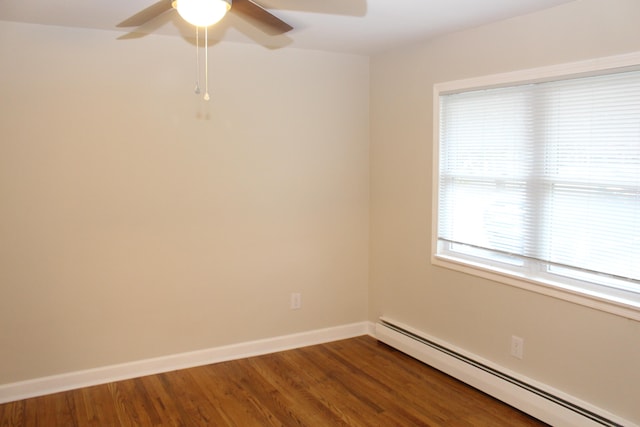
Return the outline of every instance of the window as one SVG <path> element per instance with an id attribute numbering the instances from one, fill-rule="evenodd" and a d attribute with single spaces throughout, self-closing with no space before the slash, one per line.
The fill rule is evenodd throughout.
<path id="1" fill-rule="evenodd" d="M 481 275 L 633 317 L 640 318 L 640 66 L 640 56 L 635 54 L 608 60 L 542 69 L 463 82 L 435 85 L 436 115 L 434 201 L 437 207 L 434 226 L 433 263 Z M 602 64 L 615 64 L 611 69 L 604 69 Z"/>

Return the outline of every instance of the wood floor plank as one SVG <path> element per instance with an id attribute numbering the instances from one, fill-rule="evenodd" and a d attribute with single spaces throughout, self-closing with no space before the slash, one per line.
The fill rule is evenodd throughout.
<path id="1" fill-rule="evenodd" d="M 219 400 L 226 398 L 223 393 L 219 394 L 216 392 L 219 382 L 209 380 L 203 383 L 199 383 L 198 378 L 202 376 L 205 368 L 199 367 L 191 370 L 184 370 L 165 373 L 160 375 L 164 388 L 175 403 L 181 416 L 182 421 L 189 426 L 229 425 L 228 420 L 224 417 L 224 413 L 218 409 L 220 406 Z"/>
<path id="2" fill-rule="evenodd" d="M 316 369 L 311 363 L 311 359 L 306 361 L 305 369 L 300 369 L 298 364 L 290 362 L 292 357 L 296 356 L 298 360 L 306 360 L 301 354 L 295 355 L 290 353 L 282 357 L 291 356 L 287 358 L 292 368 L 288 375 L 293 376 L 299 376 L 300 385 L 299 390 L 300 395 L 304 392 L 305 400 L 310 403 L 317 402 L 315 406 L 318 414 L 325 418 L 330 417 L 339 425 L 359 426 L 361 418 L 361 403 L 351 395 L 343 393 L 340 399 L 335 399 L 335 395 L 341 391 L 340 385 L 337 381 L 333 380 L 330 372 L 325 373 Z M 324 379 L 316 382 L 312 381 L 313 376 L 317 376 Z M 328 385 L 331 380 L 332 386 Z"/>
<path id="3" fill-rule="evenodd" d="M 301 379 L 309 373 L 300 371 L 294 376 L 289 373 L 296 368 L 287 361 L 287 353 L 280 353 L 264 357 L 248 359 L 247 363 L 256 371 L 265 383 L 264 387 L 276 390 L 269 395 L 270 399 L 278 408 L 277 412 L 285 425 L 317 425 L 322 422 L 338 426 L 343 424 L 339 418 L 329 411 L 322 401 L 312 394 L 310 390 L 316 379 L 306 377 L 304 383 Z"/>
<path id="4" fill-rule="evenodd" d="M 0 406 L 0 427 L 7 427 L 20 426 L 25 425 L 24 417 L 24 413 L 25 401 L 10 402 Z"/>
<path id="5" fill-rule="evenodd" d="M 347 425 L 357 426 L 362 425 L 370 425 L 372 418 L 393 426 L 394 421 L 387 418 L 384 409 L 376 399 L 375 395 L 379 395 L 380 390 L 373 390 L 367 387 L 363 372 L 348 366 L 341 366 L 344 361 L 338 354 L 332 357 L 321 353 L 325 349 L 317 348 L 315 352 L 308 348 L 300 351 L 297 356 L 308 372 L 318 375 L 325 371 L 326 379 L 317 385 L 317 396 L 322 396 L 333 405 L 333 410 L 339 414 Z M 373 395 L 368 392 L 373 391 Z M 396 417 L 401 415 L 396 413 Z M 327 369 L 328 365 L 332 367 Z"/>
<path id="6" fill-rule="evenodd" d="M 245 401 L 245 394 L 240 386 L 238 386 L 236 379 L 230 371 L 230 368 L 234 365 L 236 361 L 232 362 L 227 362 L 215 365 L 210 365 L 191 372 L 195 381 L 198 383 L 206 398 L 212 405 L 216 412 L 211 414 L 220 418 L 219 425 L 231 426 L 256 425 L 259 415 L 257 414 L 252 402 Z"/>
<path id="7" fill-rule="evenodd" d="M 353 395 L 363 402 L 364 406 L 360 409 L 360 416 L 368 414 L 365 425 L 369 425 L 379 419 L 388 419 L 388 425 L 420 425 L 426 423 L 438 425 L 443 425 L 443 419 L 429 411 L 419 411 L 418 401 L 408 405 L 403 397 L 406 390 L 406 384 L 402 381 L 393 386 L 378 378 L 379 367 L 368 364 L 361 352 L 356 360 L 343 345 L 337 342 L 336 346 L 318 349 L 314 353 L 318 359 L 317 364 L 320 368 L 336 360 L 335 369 L 331 371 L 332 384 L 337 384 L 340 388 L 340 392 L 346 395 Z M 403 390 L 403 395 L 398 394 L 395 390 Z M 385 395 L 385 399 L 377 398 Z"/>
<path id="8" fill-rule="evenodd" d="M 248 394 L 255 397 L 255 404 L 266 406 L 270 408 L 270 425 L 306 425 L 314 418 L 306 416 L 307 410 L 297 413 L 291 409 L 297 404 L 300 404 L 292 394 L 275 386 L 268 379 L 272 374 L 264 364 L 260 363 L 261 359 L 255 359 L 253 362 L 247 359 L 234 363 L 238 379 L 242 384 Z"/>
<path id="9" fill-rule="evenodd" d="M 181 406 L 177 404 L 181 400 L 173 398 L 168 389 L 171 385 L 166 386 L 166 383 L 162 381 L 160 375 L 151 375 L 140 379 L 141 384 L 147 394 L 151 397 L 150 402 L 153 406 L 155 411 L 161 421 L 162 425 L 179 427 L 187 425 L 183 420 L 188 419 Z"/>
<path id="10" fill-rule="evenodd" d="M 242 426 L 363 426 L 540 426 L 544 424 L 442 373 L 367 336 L 271 354 L 176 371 L 60 393 L 0 405 L 0 427 L 48 426 Z"/>
<path id="11" fill-rule="evenodd" d="M 105 385 L 97 386 L 83 388 L 78 390 L 74 390 L 74 394 L 76 402 L 76 421 L 78 425 L 91 426 L 114 425 L 118 425 L 118 420 L 114 401 L 108 387 Z"/>

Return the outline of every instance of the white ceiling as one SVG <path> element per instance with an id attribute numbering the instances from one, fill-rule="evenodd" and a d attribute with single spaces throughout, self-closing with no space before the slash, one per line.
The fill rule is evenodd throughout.
<path id="1" fill-rule="evenodd" d="M 259 43 L 266 47 L 275 48 L 286 46 L 362 54 L 371 54 L 387 50 L 401 45 L 447 33 L 567 3 L 575 0 L 253 0 L 295 28 L 284 36 L 266 36 L 243 19 L 230 14 L 210 30 L 210 39 L 228 41 Z M 147 34 L 156 34 L 180 36 L 187 38 L 193 37 L 195 31 L 183 22 L 174 10 L 137 29 L 116 28 L 117 24 L 157 1 L 155 0 L 0 0 L 0 20 L 50 25 L 121 31 L 121 38 L 143 37 Z"/>

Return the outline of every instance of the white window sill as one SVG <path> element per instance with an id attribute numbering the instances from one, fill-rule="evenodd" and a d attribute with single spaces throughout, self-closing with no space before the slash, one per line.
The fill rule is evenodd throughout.
<path id="1" fill-rule="evenodd" d="M 484 266 L 465 260 L 461 260 L 444 255 L 434 254 L 431 260 L 433 265 L 464 273 L 496 282 L 577 304 L 601 311 L 638 321 L 640 321 L 640 295 L 636 294 L 628 297 L 608 295 L 594 291 L 587 290 L 564 284 L 525 277 L 509 271 L 503 271 L 498 268 Z"/>

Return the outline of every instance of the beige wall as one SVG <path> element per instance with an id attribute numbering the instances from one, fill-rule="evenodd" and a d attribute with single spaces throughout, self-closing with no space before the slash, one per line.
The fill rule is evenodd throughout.
<path id="1" fill-rule="evenodd" d="M 431 89 L 437 82 L 640 50 L 640 3 L 636 0 L 587 0 L 444 37 L 377 56 L 371 59 L 371 89 L 368 58 L 290 49 L 271 51 L 252 45 L 223 44 L 211 48 L 212 101 L 208 105 L 193 95 L 194 50 L 185 40 L 153 36 L 132 40 L 117 40 L 117 33 L 0 23 L 0 384 L 77 370 L 360 321 L 369 318 L 387 315 L 639 423 L 640 329 L 639 323 L 507 286 L 432 267 L 429 262 L 431 214 Z M 521 362 L 508 356 L 511 334 L 525 337 L 525 358 Z M 303 292 L 303 310 L 289 311 L 289 292 Z M 369 108 L 371 112 L 371 144 L 369 149 Z"/>
<path id="2" fill-rule="evenodd" d="M 122 33 L 0 23 L 0 384 L 72 371 L 363 321 L 367 318 L 368 251 L 369 61 L 367 57 L 288 49 L 270 51 L 257 45 L 223 44 L 210 48 L 212 99 L 208 104 L 194 95 L 195 48 L 183 39 L 158 36 L 118 41 Z M 289 293 L 302 292 L 302 310 L 289 310 Z"/>
<path id="3" fill-rule="evenodd" d="M 640 368 L 640 323 L 548 297 L 439 268 L 430 265 L 431 190 L 432 88 L 434 83 L 640 50 L 640 0 L 583 0 L 537 13 L 449 35 L 427 42 L 373 57 L 371 64 L 371 205 L 370 320 L 384 315 L 410 325 L 508 368 L 590 402 L 627 419 L 640 423 Z M 509 355 L 511 334 L 525 337 L 525 358 L 519 361 Z"/>

